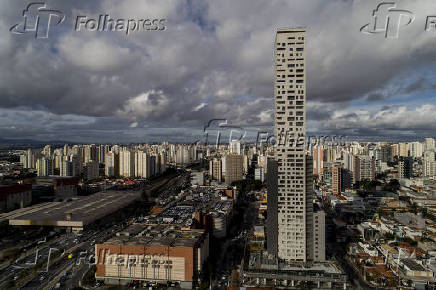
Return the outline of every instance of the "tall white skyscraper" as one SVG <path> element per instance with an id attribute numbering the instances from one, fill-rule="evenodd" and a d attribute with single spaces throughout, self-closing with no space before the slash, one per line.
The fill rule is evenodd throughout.
<path id="1" fill-rule="evenodd" d="M 42 157 L 38 159 L 36 164 L 37 176 L 48 176 L 53 174 L 53 160 L 49 158 L 43 157 Z"/>
<path id="2" fill-rule="evenodd" d="M 411 157 L 418 158 L 422 157 L 424 151 L 424 147 L 423 143 L 419 142 L 411 142 L 413 143 L 409 143 L 410 155 Z"/>
<path id="3" fill-rule="evenodd" d="M 119 156 L 117 153 L 110 151 L 105 154 L 105 160 L 104 158 L 105 164 L 105 175 L 108 176 L 118 176 L 119 172 Z"/>
<path id="4" fill-rule="evenodd" d="M 68 156 L 62 156 L 62 158 L 60 162 L 60 166 L 59 173 L 60 176 L 72 176 L 72 161 L 71 163 L 68 159 Z"/>
<path id="5" fill-rule="evenodd" d="M 136 151 L 135 154 L 135 176 L 139 177 L 148 178 L 151 176 L 151 161 L 150 154 L 149 156 L 146 152 L 140 151 Z"/>
<path id="6" fill-rule="evenodd" d="M 305 97 L 306 93 L 305 40 L 305 29 L 298 28 L 294 29 L 279 29 L 276 34 L 274 55 L 275 65 L 275 81 L 274 85 L 275 105 L 275 156 L 277 180 L 276 189 L 268 190 L 268 219 L 271 219 L 268 226 L 272 232 L 277 231 L 276 237 L 272 234 L 272 240 L 268 239 L 268 251 L 282 259 L 289 261 L 309 262 L 314 259 L 313 233 L 314 229 L 313 218 L 312 159 L 306 154 L 305 137 Z M 270 210 L 270 197 L 274 200 Z"/>
<path id="7" fill-rule="evenodd" d="M 428 137 L 426 138 L 425 139 L 425 143 L 424 141 L 425 146 L 425 150 L 431 150 L 435 148 L 435 139 L 431 138 L 432 137 Z"/>
<path id="8" fill-rule="evenodd" d="M 221 158 L 213 158 L 209 163 L 209 174 L 212 179 L 217 181 L 220 182 L 222 181 L 222 167 Z"/>
<path id="9" fill-rule="evenodd" d="M 42 153 L 45 157 L 51 157 L 52 151 L 52 149 L 50 145 L 47 145 L 43 148 Z"/>
<path id="10" fill-rule="evenodd" d="M 35 168 L 35 157 L 31 149 L 28 149 L 25 154 L 20 156 L 20 161 L 22 164 L 24 169 L 25 168 Z"/>
<path id="11" fill-rule="evenodd" d="M 424 157 L 422 161 L 423 167 L 423 176 L 425 177 L 429 177 L 436 176 L 436 169 L 435 152 L 430 150 L 425 152 L 424 153 Z"/>
<path id="12" fill-rule="evenodd" d="M 133 153 L 129 150 L 127 148 L 123 148 L 123 150 L 119 152 L 119 175 L 123 177 L 129 177 L 134 176 L 134 153 Z"/>

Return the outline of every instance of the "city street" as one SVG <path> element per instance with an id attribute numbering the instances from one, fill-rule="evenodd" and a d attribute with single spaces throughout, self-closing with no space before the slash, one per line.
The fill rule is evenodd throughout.
<path id="1" fill-rule="evenodd" d="M 234 237 L 229 236 L 222 245 L 218 259 L 216 272 L 217 274 L 216 279 L 212 279 L 212 285 L 220 289 L 225 289 L 228 285 L 232 272 L 240 263 L 243 256 L 243 252 L 245 244 L 245 238 L 252 233 L 257 217 L 257 213 L 258 211 L 256 202 L 247 202 L 247 206 L 241 208 L 244 208 L 243 217 L 242 221 L 238 222 L 238 235 Z"/>
<path id="2" fill-rule="evenodd" d="M 83 275 L 90 266 L 93 261 L 94 253 L 94 245 L 97 243 L 102 243 L 109 238 L 116 232 L 121 230 L 129 224 L 129 220 L 125 219 L 120 219 L 117 221 L 113 221 L 104 225 L 104 229 L 93 226 L 84 230 L 79 234 L 70 233 L 62 234 L 54 240 L 47 242 L 42 241 L 33 249 L 29 249 L 24 257 L 19 259 L 10 265 L 0 271 L 0 285 L 5 285 L 11 281 L 16 281 L 17 285 L 23 289 L 53 289 L 59 282 L 63 288 L 70 289 L 79 286 Z M 159 178 L 147 184 L 145 188 L 154 192 L 174 192 L 174 188 L 183 186 L 186 182 L 183 177 L 183 170 L 178 173 L 165 178 Z M 140 210 L 143 212 L 148 212 L 150 205 L 149 203 Z M 51 249 L 50 260 L 47 273 L 47 264 L 49 260 L 50 249 Z M 140 216 L 135 216 L 134 220 Z"/>

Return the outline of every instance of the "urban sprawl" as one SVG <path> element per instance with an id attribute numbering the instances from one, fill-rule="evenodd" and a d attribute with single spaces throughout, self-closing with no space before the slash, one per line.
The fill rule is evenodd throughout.
<path id="1" fill-rule="evenodd" d="M 332 141 L 295 147 L 285 143 L 251 143 L 233 140 L 226 144 L 177 144 L 173 143 L 116 145 L 112 144 L 48 145 L 41 148 L 6 150 L 0 152 L 0 289 L 71 289 L 75 287 L 150 287 L 156 289 L 239 289 L 253 287 L 262 289 L 436 289 L 436 140 L 430 137 L 413 142 L 386 142 Z M 306 132 L 306 110 L 305 29 L 293 28 L 277 30 L 274 46 L 274 102 L 275 108 L 274 134 L 277 140 L 284 131 L 305 137 Z"/>

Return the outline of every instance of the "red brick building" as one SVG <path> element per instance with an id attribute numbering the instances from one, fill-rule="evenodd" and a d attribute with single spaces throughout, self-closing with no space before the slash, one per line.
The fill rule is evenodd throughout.
<path id="1" fill-rule="evenodd" d="M 165 284 L 170 281 L 179 283 L 182 288 L 192 288 L 198 281 L 202 266 L 209 253 L 209 241 L 208 234 L 203 230 L 186 229 L 177 225 L 157 224 L 134 224 L 105 243 L 95 245 L 96 261 L 97 266 L 96 279 L 105 281 L 105 284 L 123 285 L 135 281 L 153 281 Z"/>

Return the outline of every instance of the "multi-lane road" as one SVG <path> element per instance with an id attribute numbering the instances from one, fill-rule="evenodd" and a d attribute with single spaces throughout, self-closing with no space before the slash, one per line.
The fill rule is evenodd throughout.
<path id="1" fill-rule="evenodd" d="M 102 243 L 112 236 L 115 232 L 119 231 L 128 225 L 130 220 L 116 220 L 108 221 L 103 227 L 86 229 L 81 234 L 67 233 L 61 234 L 51 241 L 42 240 L 36 246 L 10 265 L 0 270 L 0 289 L 6 289 L 11 280 L 15 282 L 15 287 L 23 289 L 52 289 L 61 284 L 61 289 L 69 289 L 79 286 L 84 274 L 94 262 L 94 245 L 97 243 Z M 170 176 L 159 178 L 145 185 L 145 189 L 162 193 L 168 190 L 173 192 L 172 188 L 184 182 L 187 174 L 180 171 L 178 173 Z"/>
<path id="2" fill-rule="evenodd" d="M 97 230 L 88 231 L 84 232 L 82 236 L 76 238 L 74 247 L 68 249 L 54 264 L 50 265 L 48 273 L 42 274 L 45 275 L 43 279 L 36 277 L 26 284 L 22 289 L 53 289 L 58 283 L 62 284 L 62 289 L 70 289 L 78 286 L 83 274 L 93 265 L 94 259 L 94 247 L 95 243 L 101 243 L 113 235 L 114 232 L 122 229 L 126 224 L 122 222 L 122 223 L 111 226 L 106 229 L 97 231 Z"/>

